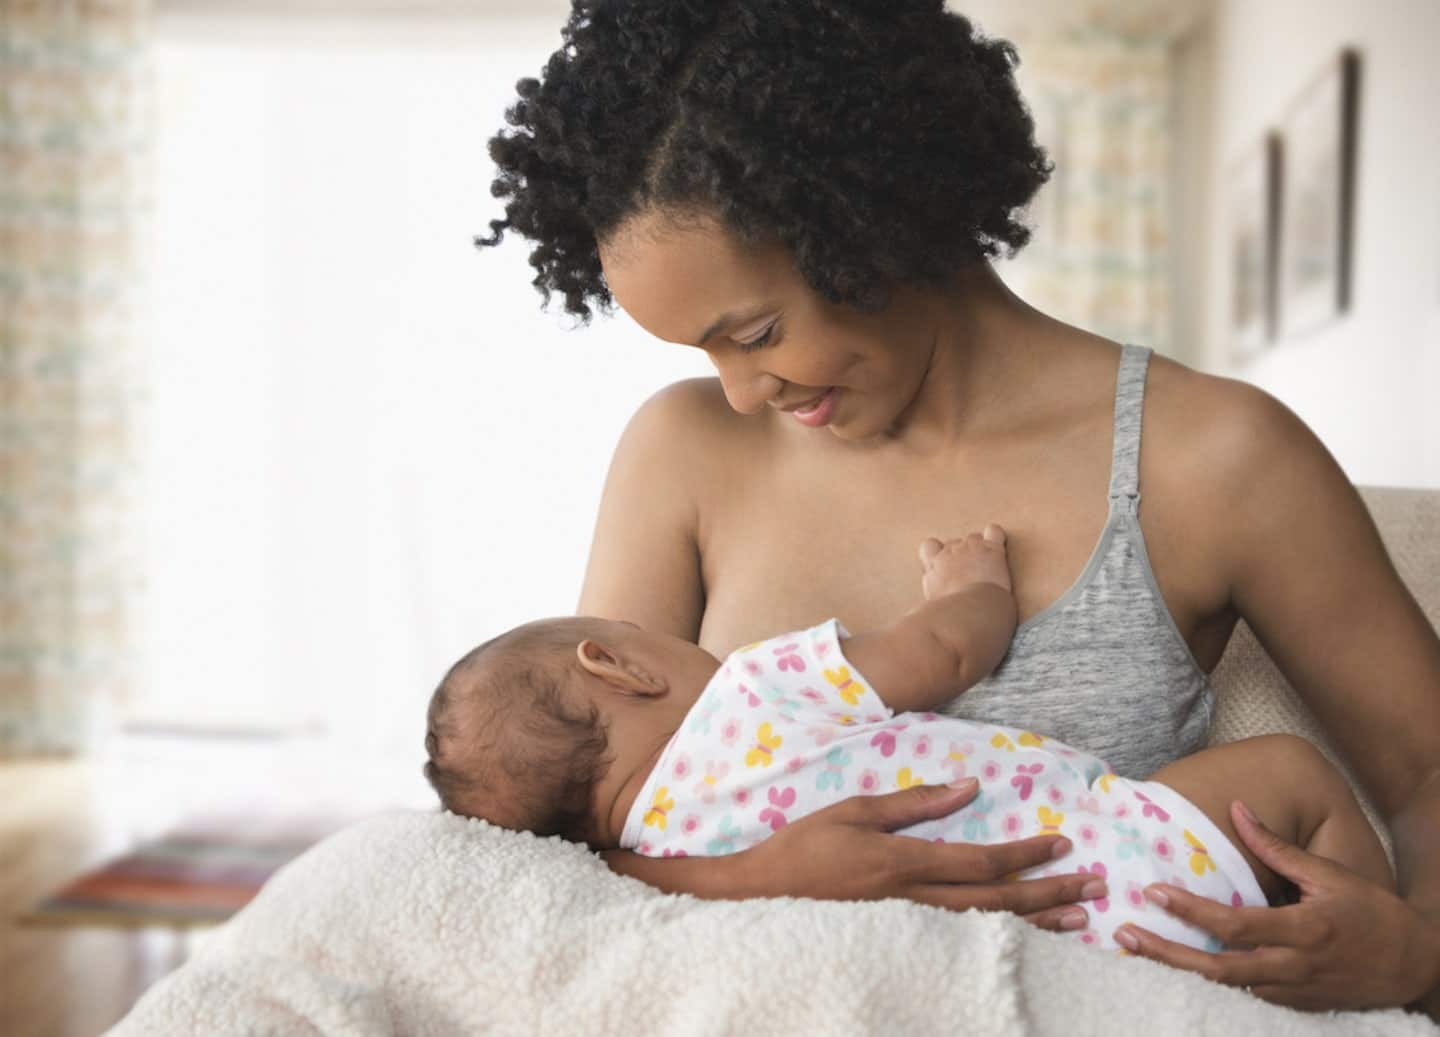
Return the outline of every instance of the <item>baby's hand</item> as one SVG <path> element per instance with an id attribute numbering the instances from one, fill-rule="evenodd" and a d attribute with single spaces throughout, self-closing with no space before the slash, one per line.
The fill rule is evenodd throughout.
<path id="1" fill-rule="evenodd" d="M 961 590 L 967 585 L 980 582 L 994 583 L 1008 590 L 1012 589 L 1005 543 L 1006 533 L 1001 527 L 993 523 L 986 526 L 983 533 L 972 533 L 963 538 L 942 542 L 935 538 L 929 538 L 920 545 L 920 557 L 924 570 L 922 586 L 926 600 L 932 600 Z"/>

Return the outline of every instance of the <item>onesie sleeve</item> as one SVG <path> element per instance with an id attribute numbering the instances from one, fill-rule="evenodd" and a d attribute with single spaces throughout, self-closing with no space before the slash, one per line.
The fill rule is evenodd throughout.
<path id="1" fill-rule="evenodd" d="M 754 706 L 765 701 L 791 721 L 844 726 L 883 722 L 894 714 L 843 654 L 840 640 L 849 634 L 836 618 L 815 626 L 737 649 L 723 664 L 725 678 L 739 697 L 755 697 Z"/>

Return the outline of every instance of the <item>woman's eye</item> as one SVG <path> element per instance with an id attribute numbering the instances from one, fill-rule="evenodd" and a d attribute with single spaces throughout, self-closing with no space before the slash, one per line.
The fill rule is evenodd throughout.
<path id="1" fill-rule="evenodd" d="M 748 341 L 737 341 L 736 345 L 743 352 L 751 352 L 765 347 L 771 342 L 775 328 L 779 321 L 776 321 L 767 326 L 760 336 Z"/>

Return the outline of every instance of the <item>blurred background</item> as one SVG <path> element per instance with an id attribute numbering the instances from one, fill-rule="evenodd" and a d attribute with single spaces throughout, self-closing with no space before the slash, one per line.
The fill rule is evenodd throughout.
<path id="1" fill-rule="evenodd" d="M 555 0 L 0 0 L 0 909 L 13 911 L 77 871 L 195 817 L 354 809 L 433 803 L 420 777 L 424 701 L 449 662 L 479 641 L 524 619 L 573 611 L 608 457 L 629 414 L 662 384 L 709 371 L 703 355 L 654 341 L 621 314 L 583 329 L 539 307 L 523 239 L 481 253 L 470 242 L 499 215 L 486 148 L 521 77 L 539 74 L 569 7 Z M 985 0 L 951 6 L 1020 49 L 1019 81 L 1057 170 L 1030 210 L 1033 244 L 998 271 L 1027 300 L 1061 319 L 1266 388 L 1310 423 L 1355 483 L 1440 488 L 1440 119 L 1440 6 L 1432 0 L 1092 0 Z M 144 934 L 0 929 L 0 974 L 20 975 L 1 1032 L 98 1032 L 185 951 Z"/>

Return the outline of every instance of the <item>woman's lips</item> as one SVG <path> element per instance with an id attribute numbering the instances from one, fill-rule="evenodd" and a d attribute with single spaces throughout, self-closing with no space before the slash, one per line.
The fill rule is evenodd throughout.
<path id="1" fill-rule="evenodd" d="M 817 428 L 828 424 L 834 412 L 836 392 L 835 388 L 831 387 L 813 400 L 791 411 L 795 419 L 806 426 Z"/>

